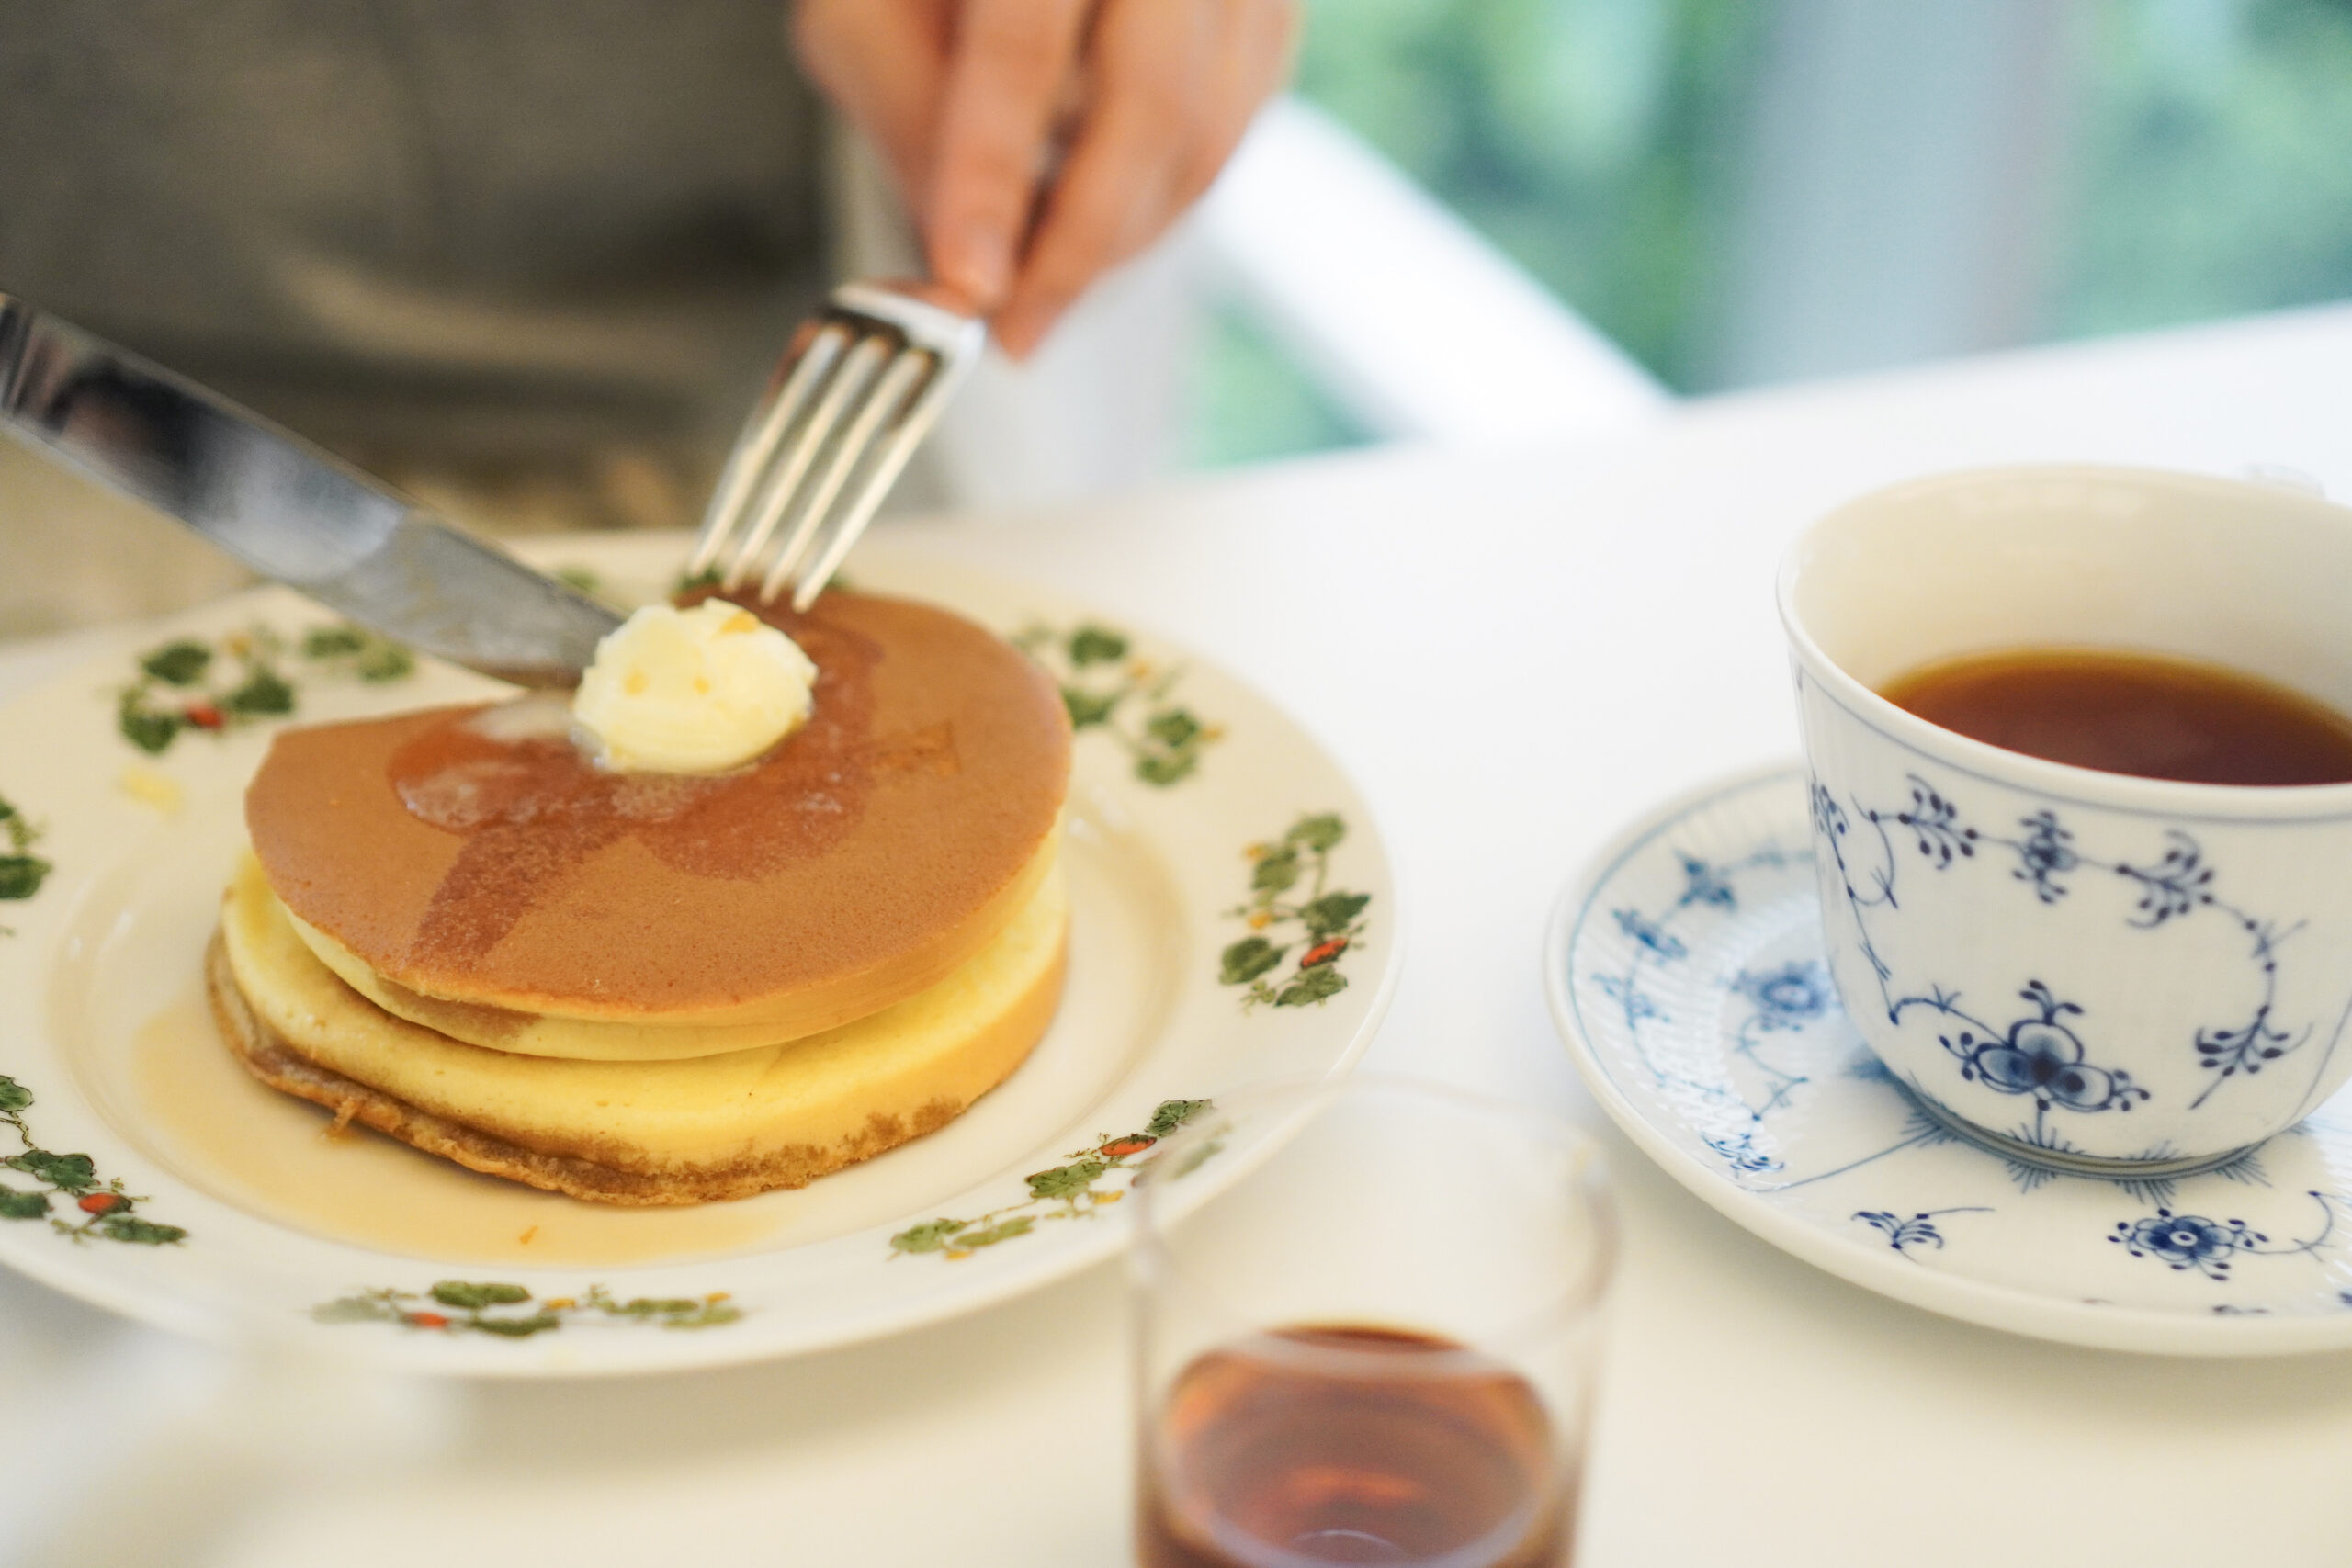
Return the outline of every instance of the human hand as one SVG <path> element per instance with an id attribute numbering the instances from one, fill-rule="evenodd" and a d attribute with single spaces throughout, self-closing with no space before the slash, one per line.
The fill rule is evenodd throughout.
<path id="1" fill-rule="evenodd" d="M 797 0 L 795 34 L 806 69 L 838 107 L 879 145 L 916 217 L 933 278 L 969 296 L 991 320 L 997 343 L 1023 358 L 1100 274 L 1148 247 L 1207 187 L 1258 108 L 1286 75 L 1296 19 L 1295 0 Z"/>

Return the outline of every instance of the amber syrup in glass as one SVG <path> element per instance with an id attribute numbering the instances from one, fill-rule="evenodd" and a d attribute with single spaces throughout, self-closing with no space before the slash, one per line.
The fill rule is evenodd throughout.
<path id="1" fill-rule="evenodd" d="M 1572 1514 L 1544 1403 L 1532 1384 L 1502 1365 L 1441 1337 L 1358 1325 L 1283 1328 L 1203 1354 L 1177 1376 L 1146 1438 L 1138 1529 L 1138 1559 L 1146 1568 L 1304 1568 L 1327 1563 L 1381 1563 L 1410 1568 L 1550 1568 L 1565 1563 Z"/>

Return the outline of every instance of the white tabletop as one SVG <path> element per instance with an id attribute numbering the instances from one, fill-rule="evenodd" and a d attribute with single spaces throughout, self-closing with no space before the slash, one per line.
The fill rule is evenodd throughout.
<path id="1" fill-rule="evenodd" d="M 1558 886 L 1623 818 L 1707 777 L 1794 750 L 1770 582 L 1779 550 L 1807 518 L 1863 489 L 1927 471 L 2003 461 L 2096 460 L 2225 473 L 2282 464 L 2352 496 L 2352 308 L 1697 404 L 1631 439 L 1481 453 L 1395 449 L 1281 466 L 1046 514 L 904 525 L 899 539 L 1068 590 L 1187 642 L 1251 680 L 1317 732 L 1366 787 L 1400 866 L 1408 963 L 1371 1062 L 1552 1103 L 1600 1127 L 1545 1016 L 1536 954 Z M 291 1472 L 237 1427 L 300 1416 L 299 1392 L 232 1393 L 219 1359 L 0 1277 L 0 1551 L 46 1563 L 194 1561 L 254 1568 L 472 1561 L 1102 1565 L 1125 1562 L 1129 1452 L 1120 1279 L 1106 1268 L 957 1324 L 836 1353 L 735 1371 L 594 1383 L 379 1390 L 373 1449 Z M 1702 1205 L 1611 1132 L 1628 1236 L 1580 1565 L 1985 1562 L 2337 1564 L 2352 1559 L 2352 1525 L 2338 1501 L 2352 1448 L 2352 1355 L 2201 1363 L 2083 1351 L 1965 1326 L 1877 1298 L 1784 1257 Z M 0 651 L 0 696 L 64 655 Z M 118 1479 L 144 1464 L 146 1486 L 96 1485 L 97 1455 Z"/>

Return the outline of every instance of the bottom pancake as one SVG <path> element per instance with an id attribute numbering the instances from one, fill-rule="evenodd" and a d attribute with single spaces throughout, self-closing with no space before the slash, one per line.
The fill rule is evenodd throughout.
<path id="1" fill-rule="evenodd" d="M 463 1043 L 383 1011 L 336 977 L 302 942 L 250 860 L 232 882 L 206 971 L 216 1019 L 232 1053 L 262 1082 L 470 1168 L 591 1201 L 629 1205 L 691 1204 L 799 1185 L 944 1124 L 1011 1073 L 1040 1039 L 1059 1000 L 1066 954 L 1067 896 L 1057 869 L 1000 937 L 941 984 L 869 1018 L 793 1043 L 681 1062 L 598 1063 L 522 1056 Z"/>

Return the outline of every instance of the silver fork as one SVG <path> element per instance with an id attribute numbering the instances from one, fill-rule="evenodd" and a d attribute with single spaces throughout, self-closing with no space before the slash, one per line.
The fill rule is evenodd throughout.
<path id="1" fill-rule="evenodd" d="M 797 331 L 724 467 L 686 570 L 690 578 L 715 571 L 723 589 L 735 591 L 758 575 L 758 599 L 767 603 L 790 583 L 794 609 L 806 612 L 833 574 L 986 342 L 986 326 L 941 290 L 922 285 L 863 281 L 842 285 Z"/>

